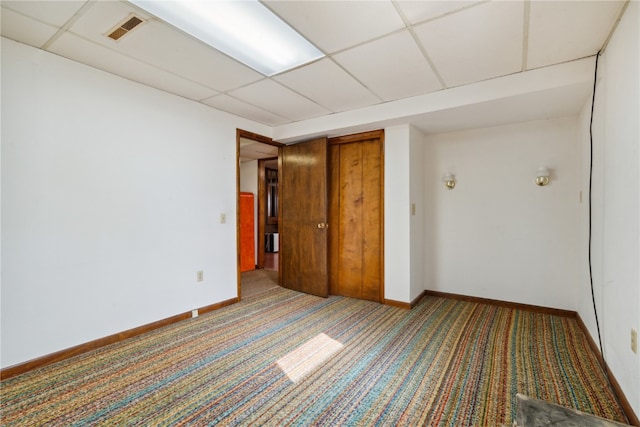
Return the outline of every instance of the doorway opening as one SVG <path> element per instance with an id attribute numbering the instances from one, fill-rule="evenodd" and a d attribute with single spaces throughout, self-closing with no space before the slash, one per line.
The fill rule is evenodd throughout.
<path id="1" fill-rule="evenodd" d="M 264 244 L 259 246 L 261 249 L 258 254 L 258 267 L 278 271 L 279 269 L 279 240 L 278 207 L 279 203 L 278 184 L 279 179 L 278 164 L 278 158 L 263 159 L 258 161 L 258 188 L 259 197 L 258 206 L 259 214 L 258 223 L 259 236 L 264 238 Z M 259 211 L 264 210 L 264 215 Z M 264 231 L 260 228 L 264 225 Z"/>
<path id="2" fill-rule="evenodd" d="M 279 255 L 278 211 L 278 169 L 279 147 L 283 145 L 261 135 L 238 129 L 237 134 L 237 201 L 238 283 L 238 299 L 258 293 L 278 285 Z"/>

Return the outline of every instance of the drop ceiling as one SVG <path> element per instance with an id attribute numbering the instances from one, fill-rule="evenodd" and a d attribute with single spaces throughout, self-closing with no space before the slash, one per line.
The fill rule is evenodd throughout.
<path id="1" fill-rule="evenodd" d="M 287 22 L 326 54 L 324 58 L 290 71 L 268 78 L 124 1 L 2 1 L 2 36 L 39 48 L 123 77 L 272 127 L 275 135 L 295 134 L 302 123 L 325 123 L 375 111 L 398 111 L 398 117 L 428 133 L 496 123 L 507 119 L 513 121 L 577 113 L 588 98 L 591 89 L 585 81 L 541 89 L 526 96 L 500 98 L 402 116 L 401 107 L 414 100 L 429 101 L 431 96 L 460 92 L 461 88 L 474 88 L 489 81 L 506 81 L 504 76 L 526 75 L 595 55 L 604 45 L 624 8 L 625 1 L 365 1 L 264 1 L 265 5 Z M 134 14 L 146 21 L 117 41 L 108 38 L 107 34 Z M 366 123 L 361 126 L 375 128 L 377 123 Z"/>
<path id="2" fill-rule="evenodd" d="M 261 143 L 247 138 L 241 137 L 240 140 L 240 161 L 241 163 L 254 160 L 265 159 L 272 159 L 278 157 L 278 148 L 277 146 Z"/>

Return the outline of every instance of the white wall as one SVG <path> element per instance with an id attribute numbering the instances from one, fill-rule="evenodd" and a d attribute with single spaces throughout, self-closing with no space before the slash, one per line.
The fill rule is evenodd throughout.
<path id="1" fill-rule="evenodd" d="M 409 128 L 410 178 L 410 202 L 415 210 L 410 207 L 410 272 L 410 301 L 413 301 L 420 296 L 425 289 L 425 242 L 428 237 L 425 233 L 425 193 L 424 189 L 425 175 L 424 163 L 425 137 L 420 131 L 413 127 Z"/>
<path id="2" fill-rule="evenodd" d="M 384 257 L 385 299 L 408 303 L 411 302 L 411 259 L 410 232 L 411 228 L 410 219 L 410 125 L 401 125 L 385 128 L 384 177 Z"/>
<path id="3" fill-rule="evenodd" d="M 2 38 L 2 238 L 1 365 L 5 367 L 196 308 L 236 297 L 236 127 L 268 135 L 268 128 Z M 204 283 L 196 283 L 196 271 L 204 270 Z M 227 224 L 219 224 L 220 213 L 226 213 Z"/>
<path id="4" fill-rule="evenodd" d="M 384 214 L 385 222 L 384 248 L 385 270 L 385 299 L 408 303 L 413 301 L 425 290 L 424 267 L 424 217 L 425 207 L 423 186 L 424 169 L 422 163 L 424 147 L 424 134 L 408 124 L 385 128 L 385 152 L 384 156 L 385 174 L 384 179 L 385 195 Z M 415 216 L 411 212 L 411 204 L 415 205 Z"/>
<path id="5" fill-rule="evenodd" d="M 574 117 L 427 136 L 424 162 L 426 201 L 426 264 L 427 289 L 459 294 L 572 310 L 576 308 L 578 224 L 578 126 Z M 539 166 L 546 166 L 553 170 L 550 184 L 544 188 L 534 185 L 535 172 Z M 455 190 L 447 190 L 440 178 L 444 172 L 454 173 L 457 183 Z"/>
<path id="6" fill-rule="evenodd" d="M 258 243 L 258 199 L 257 201 L 258 193 L 258 160 L 253 160 L 241 163 L 240 168 L 240 191 L 245 192 L 249 192 L 254 194 L 254 229 L 255 263 L 257 266 L 258 260 L 258 251 L 257 247 Z"/>
<path id="7" fill-rule="evenodd" d="M 640 6 L 638 2 L 631 2 L 599 63 L 593 126 L 593 173 L 592 262 L 595 293 L 605 358 L 636 414 L 640 414 L 640 357 L 630 349 L 630 332 L 632 328 L 640 332 L 640 252 L 639 248 L 640 236 L 640 161 L 639 157 L 640 77 Z M 588 274 L 588 264 L 583 261 L 581 279 L 578 291 L 578 311 L 596 342 L 598 338 Z M 590 99 L 585 106 L 580 119 L 582 148 L 581 187 L 584 194 L 588 196 L 589 180 L 589 123 L 591 104 Z M 582 247 L 582 259 L 587 260 L 588 210 L 586 204 L 581 211 Z"/>

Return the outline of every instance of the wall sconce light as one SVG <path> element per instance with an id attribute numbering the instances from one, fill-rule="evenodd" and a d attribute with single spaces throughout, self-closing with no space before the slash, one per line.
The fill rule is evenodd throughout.
<path id="1" fill-rule="evenodd" d="M 456 183 L 454 174 L 448 173 L 444 173 L 442 179 L 447 189 L 451 190 L 455 188 Z"/>
<path id="2" fill-rule="evenodd" d="M 545 186 L 549 184 L 549 180 L 550 172 L 548 168 L 544 167 L 541 167 L 537 170 L 535 182 L 537 186 Z"/>

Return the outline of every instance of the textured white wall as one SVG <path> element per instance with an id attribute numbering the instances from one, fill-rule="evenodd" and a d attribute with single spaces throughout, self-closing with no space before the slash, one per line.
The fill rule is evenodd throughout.
<path id="1" fill-rule="evenodd" d="M 640 194 L 640 107 L 640 3 L 631 1 L 599 64 L 593 126 L 593 176 L 592 259 L 594 287 L 605 358 L 636 414 L 640 416 L 640 356 L 632 352 L 630 346 L 630 332 L 632 328 L 640 333 L 640 210 L 639 206 Z M 598 338 L 588 274 L 587 251 L 588 210 L 586 204 L 581 211 L 581 227 L 583 238 L 581 243 L 582 273 L 578 294 L 578 311 L 596 342 Z M 589 182 L 589 123 L 591 104 L 590 99 L 584 107 L 580 122 L 582 145 L 581 188 L 587 200 Z"/>
<path id="2" fill-rule="evenodd" d="M 579 197 L 578 188 L 578 127 L 575 117 L 427 136 L 424 161 L 426 201 L 426 261 L 427 289 L 459 294 L 572 310 L 576 309 L 578 218 Z M 534 185 L 535 172 L 541 165 L 553 169 L 551 183 L 544 188 Z M 446 172 L 454 173 L 457 183 L 455 190 L 447 190 L 440 177 Z"/>
<path id="3" fill-rule="evenodd" d="M 200 307 L 236 297 L 236 127 L 268 135 L 270 129 L 178 97 L 149 88 L 42 51 L 2 39 L 2 265 L 1 362 L 4 367 Z M 204 282 L 196 283 L 196 271 L 204 270 Z M 219 224 L 220 213 L 226 213 L 227 224 Z"/>

